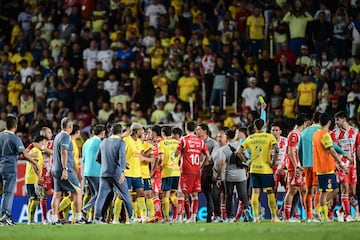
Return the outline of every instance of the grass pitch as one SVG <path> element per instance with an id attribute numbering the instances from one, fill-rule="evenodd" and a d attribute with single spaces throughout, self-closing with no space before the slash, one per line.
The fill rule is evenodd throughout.
<path id="1" fill-rule="evenodd" d="M 239 239 L 243 240 L 248 239 L 274 239 L 279 240 L 283 239 L 290 240 L 300 239 L 304 240 L 321 239 L 327 240 L 334 239 L 338 240 L 345 239 L 360 239 L 360 223 L 356 222 L 352 223 L 278 223 L 263 222 L 259 223 L 208 223 L 186 224 L 152 224 L 114 225 L 110 224 L 106 225 L 95 225 L 91 224 L 85 225 L 73 225 L 53 226 L 17 224 L 17 226 L 12 227 L 4 226 L 0 227 L 0 239 L 17 239 L 54 240 L 59 239 L 63 240 L 94 239 L 98 240 L 119 239 L 147 239 L 145 240 L 178 239 L 184 240 L 193 239 L 204 239 L 208 240 L 213 239 L 219 240 L 234 239 Z"/>

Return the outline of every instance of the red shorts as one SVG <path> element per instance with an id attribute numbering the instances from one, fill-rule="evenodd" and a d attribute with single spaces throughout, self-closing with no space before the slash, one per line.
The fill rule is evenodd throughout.
<path id="1" fill-rule="evenodd" d="M 182 193 L 187 194 L 198 192 L 201 192 L 201 184 L 200 175 L 192 174 L 183 174 L 180 176 L 179 185 L 180 189 Z"/>
<path id="2" fill-rule="evenodd" d="M 162 193 L 161 187 L 161 183 L 162 181 L 161 177 L 153 177 L 152 180 L 152 191 L 158 193 Z"/>
<path id="3" fill-rule="evenodd" d="M 288 186 L 292 185 L 301 186 L 305 186 L 305 176 L 303 172 L 299 177 L 297 176 L 296 175 L 296 171 L 294 170 L 290 170 L 292 171 L 288 171 Z"/>
<path id="4" fill-rule="evenodd" d="M 356 185 L 357 183 L 357 175 L 356 164 L 352 163 L 350 163 L 348 169 L 349 169 L 349 173 L 346 174 L 344 170 L 342 169 L 341 169 L 336 172 L 336 176 L 339 183 L 347 183 L 352 185 Z"/>
<path id="5" fill-rule="evenodd" d="M 42 177 L 40 178 L 40 182 L 43 188 L 48 191 L 54 188 L 54 184 L 53 177 L 50 170 L 48 173 L 48 170 L 45 168 L 43 168 Z"/>
<path id="6" fill-rule="evenodd" d="M 286 174 L 285 172 L 281 174 L 277 173 L 274 173 L 274 189 L 277 189 L 279 184 L 279 182 L 282 186 L 286 187 Z"/>
<path id="7" fill-rule="evenodd" d="M 306 167 L 305 169 L 304 167 L 305 181 L 305 186 L 307 187 L 318 186 L 318 178 L 316 173 L 314 171 L 313 173 L 313 168 L 311 167 Z"/>

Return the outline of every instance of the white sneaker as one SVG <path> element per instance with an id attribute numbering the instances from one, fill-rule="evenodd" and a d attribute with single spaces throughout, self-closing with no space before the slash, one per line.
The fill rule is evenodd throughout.
<path id="1" fill-rule="evenodd" d="M 45 219 L 42 223 L 44 224 L 42 225 L 49 225 L 49 222 L 46 220 Z"/>
<path id="2" fill-rule="evenodd" d="M 344 222 L 344 213 L 343 213 L 338 210 L 336 211 L 337 217 L 337 221 L 340 222 Z"/>
<path id="3" fill-rule="evenodd" d="M 29 221 L 28 220 L 27 225 L 35 225 L 37 224 L 33 221 Z"/>
<path id="4" fill-rule="evenodd" d="M 196 223 L 196 215 L 194 214 L 192 214 L 190 218 L 185 222 L 187 223 Z"/>
<path id="5" fill-rule="evenodd" d="M 345 219 L 344 217 L 344 221 L 347 222 L 353 222 L 356 220 L 350 215 L 348 215 L 348 217 L 347 215 Z"/>
<path id="6" fill-rule="evenodd" d="M 214 218 L 213 223 L 217 223 L 222 222 L 224 221 L 218 216 Z"/>
<path id="7" fill-rule="evenodd" d="M 318 220 L 321 221 L 322 217 L 320 212 L 319 212 L 314 209 L 313 208 L 312 215 L 313 213 L 313 218 Z"/>
<path id="8" fill-rule="evenodd" d="M 120 224 L 119 220 L 114 220 L 113 219 L 112 224 Z"/>
<path id="9" fill-rule="evenodd" d="M 95 219 L 93 222 L 93 224 L 107 224 L 107 223 L 102 221 L 98 219 Z"/>

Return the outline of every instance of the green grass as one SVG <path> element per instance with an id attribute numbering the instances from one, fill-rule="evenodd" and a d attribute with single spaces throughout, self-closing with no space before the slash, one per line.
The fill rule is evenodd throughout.
<path id="1" fill-rule="evenodd" d="M 335 222 L 331 223 L 278 223 L 263 222 L 259 223 L 222 223 L 172 224 L 144 224 L 126 225 L 122 224 L 118 225 L 75 225 L 53 226 L 36 225 L 30 226 L 23 224 L 19 224 L 13 227 L 4 226 L 0 227 L 0 239 L 18 239 L 53 240 L 58 239 L 65 240 L 94 239 L 98 240 L 119 239 L 129 240 L 136 239 L 156 240 L 167 239 L 180 239 L 182 240 L 195 239 L 199 240 L 204 239 L 214 239 L 218 240 L 239 239 L 243 240 L 248 239 L 274 239 L 279 240 L 283 239 L 290 240 L 300 239 L 303 240 L 322 239 L 327 240 L 334 239 L 338 240 L 347 239 L 359 239 L 360 229 L 360 223 L 339 223 Z"/>

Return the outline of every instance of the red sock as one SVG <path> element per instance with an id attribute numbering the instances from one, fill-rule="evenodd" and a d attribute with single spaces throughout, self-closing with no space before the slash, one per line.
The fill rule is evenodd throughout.
<path id="1" fill-rule="evenodd" d="M 198 215 L 197 214 L 198 210 L 198 198 L 192 198 L 192 202 L 191 209 L 192 207 L 191 211 L 192 209 L 192 214 Z"/>
<path id="2" fill-rule="evenodd" d="M 350 199 L 350 203 L 353 207 L 357 207 L 358 205 L 358 203 L 357 203 L 355 198 L 353 197 L 355 196 L 351 196 Z"/>
<path id="3" fill-rule="evenodd" d="M 172 204 L 173 214 L 173 220 L 176 220 L 177 219 L 178 211 L 178 206 L 177 206 L 174 204 Z"/>
<path id="4" fill-rule="evenodd" d="M 46 216 L 47 212 L 47 208 L 46 199 L 41 198 L 40 200 L 40 204 L 42 215 L 42 217 L 43 221 L 47 220 L 47 214 Z"/>
<path id="5" fill-rule="evenodd" d="M 177 214 L 181 216 L 183 215 L 184 205 L 184 199 L 182 198 L 178 198 L 178 210 Z"/>
<path id="6" fill-rule="evenodd" d="M 59 211 L 58 215 L 58 219 L 63 219 L 64 218 L 63 213 L 62 211 Z"/>
<path id="7" fill-rule="evenodd" d="M 185 206 L 186 217 L 189 218 L 191 217 L 191 214 L 190 209 L 191 211 L 190 206 L 190 201 L 191 200 L 187 199 L 185 200 L 185 204 L 184 208 Z"/>
<path id="8" fill-rule="evenodd" d="M 284 214 L 285 220 L 289 220 L 290 218 L 292 205 L 290 203 L 289 205 L 285 205 L 284 208 Z"/>
<path id="9" fill-rule="evenodd" d="M 235 219 L 238 219 L 236 220 L 240 219 L 240 218 L 242 215 L 244 211 L 243 205 L 242 201 L 239 201 L 236 214 Z"/>
<path id="10" fill-rule="evenodd" d="M 154 196 L 153 199 L 155 211 L 155 216 L 159 218 L 162 218 L 162 214 L 161 203 L 160 198 L 158 196 Z"/>
<path id="11" fill-rule="evenodd" d="M 225 219 L 226 217 L 226 205 L 225 204 L 221 204 L 221 210 L 222 218 Z"/>
<path id="12" fill-rule="evenodd" d="M 332 202 L 332 205 L 330 206 L 329 213 L 331 211 L 332 213 L 333 211 L 337 205 L 338 205 L 339 201 L 338 197 L 335 197 Z M 339 210 L 342 212 L 343 210 L 342 209 L 342 205 Z"/>
<path id="13" fill-rule="evenodd" d="M 350 204 L 348 194 L 341 194 L 341 199 L 343 210 L 344 208 L 345 216 L 351 215 L 350 214 Z"/>

